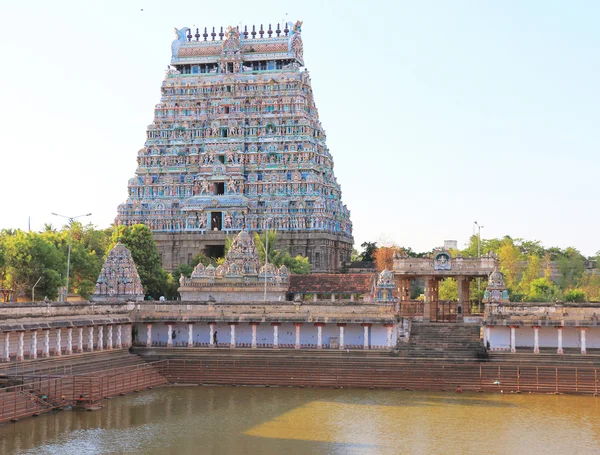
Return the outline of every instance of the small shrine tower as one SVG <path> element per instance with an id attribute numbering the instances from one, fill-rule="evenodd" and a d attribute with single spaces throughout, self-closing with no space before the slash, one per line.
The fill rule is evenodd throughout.
<path id="1" fill-rule="evenodd" d="M 92 301 L 115 301 L 119 302 L 136 301 L 143 301 L 144 297 L 144 292 L 138 272 L 130 251 L 121 243 L 117 243 L 109 252 L 103 265 L 95 286 L 95 290 L 90 299 Z"/>
<path id="2" fill-rule="evenodd" d="M 507 287 L 505 284 L 504 276 L 499 270 L 495 270 L 489 275 L 488 283 L 486 289 L 484 293 L 483 303 L 492 304 L 501 304 L 508 303 L 509 299 Z"/>

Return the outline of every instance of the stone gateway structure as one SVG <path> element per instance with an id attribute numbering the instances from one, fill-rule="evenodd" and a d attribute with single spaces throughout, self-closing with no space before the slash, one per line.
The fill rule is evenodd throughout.
<path id="1" fill-rule="evenodd" d="M 307 256 L 315 272 L 330 272 L 338 270 L 342 263 L 349 260 L 353 243 L 350 213 L 341 200 L 341 190 L 333 172 L 333 158 L 326 144 L 326 134 L 320 122 L 312 91 L 310 76 L 304 65 L 301 21 L 274 29 L 230 27 L 217 33 L 184 28 L 176 31 L 176 38 L 172 45 L 171 65 L 162 84 L 160 101 L 156 106 L 153 124 L 148 127 L 146 145 L 138 152 L 138 165 L 135 175 L 128 183 L 128 198 L 118 209 L 116 224 L 130 225 L 143 222 L 153 231 L 166 270 L 172 270 L 201 252 L 214 257 L 222 255 L 226 236 L 244 229 L 249 232 L 277 229 L 278 245 L 289 250 L 290 254 Z"/>

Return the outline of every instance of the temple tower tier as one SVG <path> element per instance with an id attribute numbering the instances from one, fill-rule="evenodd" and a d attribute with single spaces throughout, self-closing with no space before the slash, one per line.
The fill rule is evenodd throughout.
<path id="1" fill-rule="evenodd" d="M 169 271 L 201 252 L 213 256 L 219 255 L 227 236 L 242 231 L 277 230 L 279 247 L 287 248 L 292 255 L 301 254 L 308 257 L 314 271 L 337 271 L 350 257 L 353 242 L 350 212 L 341 200 L 341 189 L 333 173 L 333 159 L 327 147 L 325 131 L 320 123 L 308 72 L 303 66 L 302 22 L 298 21 L 272 33 L 248 32 L 248 27 L 230 27 L 218 34 L 185 27 L 176 31 L 176 38 L 173 42 L 171 63 L 162 84 L 160 102 L 156 105 L 153 123 L 148 127 L 145 147 L 138 152 L 138 166 L 134 177 L 129 181 L 127 201 L 119 206 L 116 224 L 131 225 L 143 222 L 152 230 L 162 256 L 163 267 Z"/>

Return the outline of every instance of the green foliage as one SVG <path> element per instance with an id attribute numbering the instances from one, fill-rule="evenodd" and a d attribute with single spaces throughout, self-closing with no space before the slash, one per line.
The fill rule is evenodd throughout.
<path id="1" fill-rule="evenodd" d="M 446 278 L 439 283 L 438 291 L 439 299 L 447 301 L 458 301 L 458 285 L 455 279 L 451 278 Z"/>
<path id="2" fill-rule="evenodd" d="M 161 258 L 150 230 L 146 225 L 140 224 L 129 226 L 117 226 L 113 232 L 112 237 L 112 243 L 113 247 L 118 242 L 122 243 L 130 250 L 138 271 L 145 293 L 155 299 L 157 299 L 161 296 L 174 297 L 176 285 L 172 275 L 167 273 L 161 266 Z"/>
<path id="3" fill-rule="evenodd" d="M 409 257 L 414 258 L 421 258 L 425 257 L 431 253 L 432 252 L 422 252 L 418 253 L 414 251 L 413 251 L 411 247 L 399 247 L 398 250 L 403 252 L 403 254 Z"/>
<path id="4" fill-rule="evenodd" d="M 529 302 L 551 302 L 555 300 L 560 293 L 558 287 L 551 281 L 547 277 L 542 277 L 533 280 L 530 284 L 529 292 L 526 295 L 525 300 Z"/>
<path id="5" fill-rule="evenodd" d="M 269 230 L 260 234 L 256 233 L 254 235 L 254 240 L 260 260 L 264 263 L 267 238 L 268 235 L 268 259 L 270 263 L 278 267 L 285 264 L 290 273 L 299 274 L 306 274 L 310 273 L 310 264 L 307 258 L 300 255 L 293 257 L 285 250 L 281 250 L 277 248 L 277 232 L 274 230 Z"/>
<path id="6" fill-rule="evenodd" d="M 189 278 L 195 267 L 200 263 L 206 266 L 212 263 L 215 265 L 217 260 L 213 260 L 202 253 L 200 253 L 192 258 L 191 264 L 181 264 L 171 273 L 175 281 L 178 281 L 181 274 Z"/>
<path id="7" fill-rule="evenodd" d="M 372 262 L 374 261 L 373 254 L 377 249 L 377 242 L 364 242 L 360 245 L 363 249 L 363 251 L 361 255 L 361 260 L 364 261 L 368 262 Z"/>
<path id="8" fill-rule="evenodd" d="M 310 274 L 311 266 L 309 262 L 307 257 L 303 257 L 302 255 L 298 255 L 293 258 L 288 254 L 286 253 L 287 257 L 283 258 L 283 262 L 287 267 L 289 272 L 295 274 Z"/>
<path id="9" fill-rule="evenodd" d="M 518 286 L 518 290 L 526 295 L 530 294 L 531 286 L 532 282 L 540 277 L 542 273 L 541 260 L 539 256 L 532 255 L 528 259 L 527 267 L 524 272 Z"/>
<path id="10" fill-rule="evenodd" d="M 0 287 L 12 289 L 19 295 L 31 296 L 31 290 L 37 281 L 42 278 L 36 287 L 36 295 L 47 296 L 54 299 L 58 294 L 58 288 L 64 284 L 64 277 L 66 273 L 66 256 L 47 238 L 37 233 L 18 230 L 16 231 L 3 231 L 0 241 L 2 252 L 3 262 Z M 64 264 L 64 270 L 61 275 L 59 271 L 63 269 Z"/>
<path id="11" fill-rule="evenodd" d="M 415 300 L 419 298 L 423 293 L 424 295 L 424 287 L 415 285 L 410 286 L 410 292 L 411 292 L 410 296 L 411 300 Z"/>
<path id="12" fill-rule="evenodd" d="M 564 298 L 566 302 L 584 302 L 585 300 L 585 294 L 583 290 L 581 289 L 571 289 L 567 291 L 566 291 L 564 295 Z"/>

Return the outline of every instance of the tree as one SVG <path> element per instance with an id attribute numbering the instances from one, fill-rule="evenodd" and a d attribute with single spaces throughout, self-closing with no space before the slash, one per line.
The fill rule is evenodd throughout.
<path id="1" fill-rule="evenodd" d="M 559 289 L 552 281 L 545 277 L 543 277 L 532 280 L 529 287 L 529 292 L 526 296 L 526 301 L 533 302 L 551 302 L 555 300 L 560 293 Z"/>
<path id="2" fill-rule="evenodd" d="M 281 250 L 277 248 L 277 231 L 273 230 L 269 230 L 261 233 L 262 234 L 255 233 L 254 240 L 261 262 L 265 263 L 265 258 L 266 240 L 268 235 L 268 253 L 269 263 L 270 263 L 278 267 L 285 264 L 290 273 L 299 274 L 306 274 L 310 273 L 310 264 L 307 258 L 300 255 L 293 257 L 285 250 Z"/>
<path id="3" fill-rule="evenodd" d="M 566 291 L 564 295 L 564 298 L 566 302 L 584 302 L 585 300 L 585 292 L 581 289 L 571 289 L 567 291 Z"/>
<path id="4" fill-rule="evenodd" d="M 595 274 L 590 272 L 586 272 L 581 278 L 580 287 L 585 293 L 585 299 L 589 302 L 600 302 L 600 274 Z"/>
<path id="5" fill-rule="evenodd" d="M 17 230 L 18 231 L 3 232 L 1 243 L 3 251 L 2 272 L 3 287 L 16 291 L 17 295 L 31 296 L 31 290 L 34 284 L 39 280 L 36 290 L 39 295 L 55 298 L 58 294 L 58 288 L 64 284 L 64 272 L 59 274 L 59 270 L 66 270 L 66 259 L 51 241 L 36 233 Z"/>
<path id="6" fill-rule="evenodd" d="M 541 261 L 539 256 L 532 255 L 529 258 L 527 266 L 524 272 L 518 287 L 519 291 L 527 295 L 530 293 L 531 283 L 535 280 L 541 276 Z"/>
<path id="7" fill-rule="evenodd" d="M 520 253 L 518 248 L 513 243 L 512 239 L 504 237 L 505 239 L 497 252 L 500 263 L 500 271 L 504 274 L 506 286 L 510 289 L 515 288 L 518 284 Z"/>
<path id="8" fill-rule="evenodd" d="M 374 260 L 373 256 L 374 252 L 377 250 L 377 242 L 364 242 L 360 245 L 363 249 L 362 256 L 362 261 L 371 262 L 375 261 Z"/>
<path id="9" fill-rule="evenodd" d="M 379 247 L 373 252 L 372 256 L 375 263 L 375 267 L 377 271 L 381 271 L 385 269 L 389 270 L 393 270 L 393 259 L 395 253 L 399 252 L 398 247 Z"/>
<path id="10" fill-rule="evenodd" d="M 558 284 L 563 289 L 574 287 L 579 283 L 585 271 L 585 264 L 586 258 L 576 249 L 572 247 L 569 247 L 559 253 L 555 259 L 555 262 L 559 273 Z"/>
<path id="11" fill-rule="evenodd" d="M 454 278 L 447 278 L 440 281 L 438 289 L 438 294 L 439 300 L 450 301 L 458 301 L 458 284 Z"/>
<path id="12" fill-rule="evenodd" d="M 175 285 L 171 276 L 161 267 L 161 258 L 150 230 L 146 225 L 140 224 L 129 226 L 120 225 L 115 228 L 112 235 L 112 246 L 119 242 L 122 243 L 131 251 L 132 257 L 136 265 L 145 293 L 156 299 L 160 296 L 174 296 L 173 286 Z"/>
<path id="13" fill-rule="evenodd" d="M 206 266 L 216 261 L 210 260 L 212 259 L 201 253 L 200 253 L 193 257 L 191 262 L 188 264 L 180 264 L 171 274 L 176 282 L 179 280 L 181 273 L 188 278 L 190 277 L 195 267 L 200 263 Z"/>

